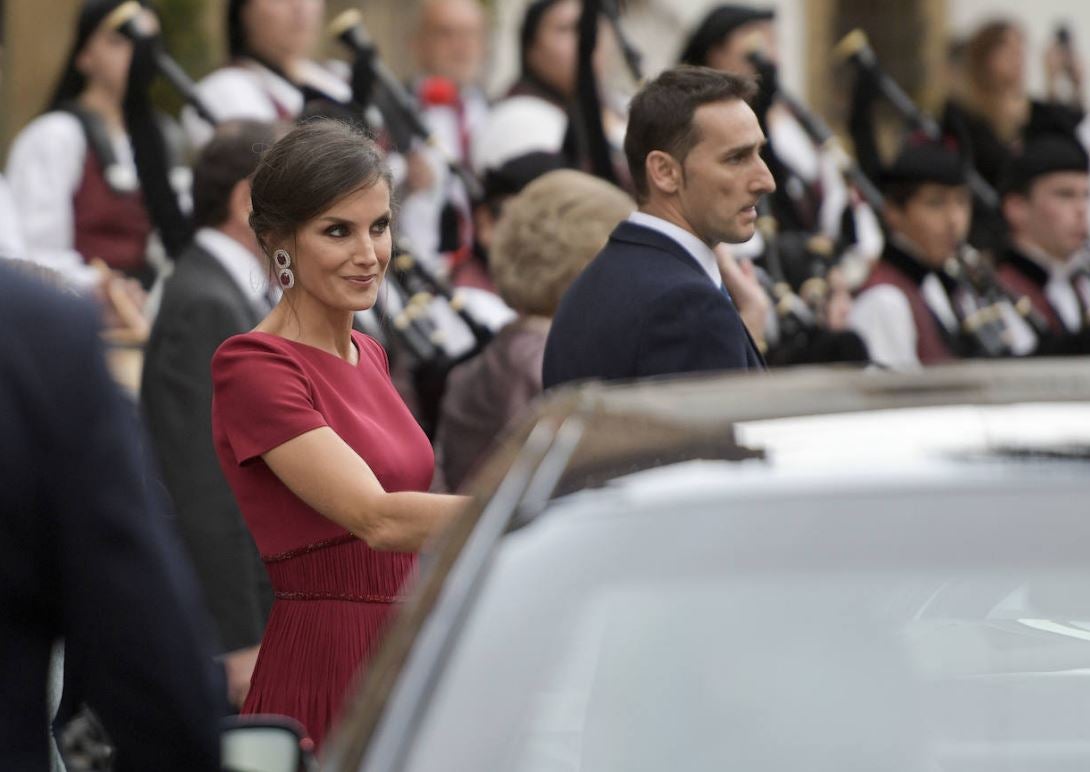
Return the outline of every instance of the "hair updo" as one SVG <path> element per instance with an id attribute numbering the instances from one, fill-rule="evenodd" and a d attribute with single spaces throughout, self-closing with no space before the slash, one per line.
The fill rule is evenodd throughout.
<path id="1" fill-rule="evenodd" d="M 254 175 L 251 190 L 252 212 L 248 220 L 267 259 L 271 259 L 272 243 L 293 235 L 306 223 L 317 217 L 347 195 L 382 181 L 392 190 L 392 179 L 381 152 L 372 140 L 359 129 L 343 122 L 316 118 L 298 126 L 273 145 L 263 157 Z"/>

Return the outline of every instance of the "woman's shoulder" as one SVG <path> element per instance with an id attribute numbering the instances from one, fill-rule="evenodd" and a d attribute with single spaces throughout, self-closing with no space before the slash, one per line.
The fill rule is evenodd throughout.
<path id="1" fill-rule="evenodd" d="M 240 363 L 260 362 L 264 360 L 272 362 L 295 361 L 297 357 L 290 341 L 278 335 L 255 330 L 237 334 L 226 339 L 217 349 L 213 357 L 212 364 L 213 371 L 220 371 Z"/>
<path id="2" fill-rule="evenodd" d="M 81 146 L 85 144 L 84 132 L 80 121 L 73 113 L 63 110 L 52 110 L 37 117 L 25 126 L 16 136 L 12 150 L 30 143 L 45 146 L 56 144 L 62 146 Z"/>
<path id="3" fill-rule="evenodd" d="M 224 91 L 243 89 L 260 90 L 260 83 L 256 74 L 245 67 L 231 64 L 214 70 L 199 81 L 197 87 L 201 92 Z"/>

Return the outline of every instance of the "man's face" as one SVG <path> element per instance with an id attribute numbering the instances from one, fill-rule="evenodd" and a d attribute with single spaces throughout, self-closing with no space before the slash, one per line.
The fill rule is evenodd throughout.
<path id="1" fill-rule="evenodd" d="M 739 243 L 749 240 L 753 236 L 757 218 L 756 205 L 759 198 L 775 190 L 775 183 L 760 154 L 765 139 L 756 116 L 748 104 L 740 99 L 703 105 L 694 112 L 694 128 L 699 139 L 681 163 L 681 179 L 677 194 L 679 210 L 696 235 L 711 246 L 720 242 Z"/>
<path id="2" fill-rule="evenodd" d="M 891 229 L 909 240 L 918 250 L 918 258 L 933 269 L 941 268 L 946 261 L 954 256 L 968 235 L 971 215 L 971 195 L 967 186 L 951 186 L 934 183 L 927 183 L 920 186 L 902 207 L 891 203 L 887 208 L 885 216 Z"/>
<path id="3" fill-rule="evenodd" d="M 472 84 L 477 80 L 484 57 L 485 39 L 483 11 L 476 0 L 432 0 L 423 7 L 415 43 L 418 62 L 423 73 L 447 78 L 460 86 Z"/>
<path id="4" fill-rule="evenodd" d="M 1026 200 L 1024 217 L 1015 229 L 1017 234 L 1058 261 L 1065 262 L 1086 243 L 1088 236 L 1088 200 L 1090 196 L 1090 175 L 1078 172 L 1054 172 L 1034 180 Z"/>

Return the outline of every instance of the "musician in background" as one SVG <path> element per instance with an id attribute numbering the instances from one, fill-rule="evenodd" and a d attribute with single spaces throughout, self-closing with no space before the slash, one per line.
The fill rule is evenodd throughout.
<path id="1" fill-rule="evenodd" d="M 459 488 L 503 428 L 542 391 L 542 360 L 551 319 L 566 288 L 606 243 L 612 230 L 635 209 L 635 202 L 615 186 L 576 170 L 557 170 L 536 179 L 505 205 L 490 255 L 492 273 L 501 297 L 519 316 L 503 328 L 478 356 L 451 371 L 440 414 L 438 441 L 440 459 L 446 483 L 452 491 Z"/>
<path id="2" fill-rule="evenodd" d="M 999 256 L 997 274 L 1002 284 L 1017 296 L 1027 298 L 1047 325 L 1047 330 L 1034 331 L 1034 339 L 1020 347 L 1020 354 L 1036 349 L 1043 353 L 1086 353 L 1084 334 L 1090 321 L 1090 276 L 1087 272 L 1088 204 L 1090 197 L 1090 157 L 1073 135 L 1048 134 L 1030 140 L 1011 166 L 1003 183 L 1002 211 L 1009 230 L 1009 245 Z"/>
<path id="3" fill-rule="evenodd" d="M 491 278 L 490 256 L 496 228 L 503 215 L 507 202 L 534 180 L 550 172 L 565 168 L 567 159 L 556 153 L 532 152 L 510 159 L 498 168 L 489 170 L 482 181 L 481 199 L 475 202 L 473 208 L 474 240 L 471 258 L 454 267 L 450 277 L 452 284 L 462 287 L 475 287 L 495 292 L 495 287 Z"/>
<path id="4" fill-rule="evenodd" d="M 294 120 L 309 102 L 323 100 L 344 104 L 352 99 L 351 89 L 344 80 L 309 57 L 316 46 L 321 33 L 325 10 L 325 0 L 230 0 L 227 4 L 227 27 L 230 62 L 197 83 L 197 93 L 218 121 L 243 118 L 269 122 Z M 202 146 L 212 136 L 212 128 L 188 107 L 183 113 L 183 124 L 194 148 Z"/>
<path id="5" fill-rule="evenodd" d="M 123 0 L 87 0 L 80 9 L 75 39 L 59 84 L 46 111 L 17 134 L 8 157 L 7 176 L 26 243 L 26 257 L 61 273 L 69 283 L 82 291 L 100 290 L 105 298 L 107 284 L 123 289 L 137 304 L 143 301 L 139 286 L 150 287 L 157 271 L 148 258 L 153 226 L 144 199 L 123 112 L 134 44 L 106 22 Z M 91 265 L 96 260 L 102 261 L 108 271 Z M 121 276 L 136 280 L 139 285 L 118 280 Z"/>
<path id="6" fill-rule="evenodd" d="M 954 297 L 958 288 L 943 269 L 965 243 L 970 223 L 971 198 L 965 175 L 966 163 L 962 156 L 942 145 L 928 142 L 907 146 L 879 179 L 886 202 L 885 219 L 887 235 L 884 251 L 867 278 L 851 312 L 852 327 L 863 337 L 873 362 L 895 369 L 908 370 L 952 360 L 963 354 Z"/>
<path id="7" fill-rule="evenodd" d="M 816 146 L 787 106 L 776 100 L 778 54 L 773 10 L 744 5 L 731 4 L 714 7 L 692 33 L 679 57 L 682 63 L 709 67 L 738 75 L 757 76 L 760 90 L 753 106 L 769 139 L 766 160 L 776 180 L 777 189 L 771 198 L 772 212 L 782 230 L 822 235 L 844 248 L 851 249 L 867 262 L 876 258 L 882 245 L 878 221 L 868 205 L 857 200 L 846 184 L 834 156 Z M 759 72 L 748 56 L 755 49 L 770 65 Z"/>
<path id="8" fill-rule="evenodd" d="M 520 29 L 520 74 L 503 99 L 495 106 L 473 145 L 473 162 L 475 170 L 482 176 L 490 169 L 498 168 L 512 158 L 534 151 L 560 153 L 564 147 L 569 125 L 568 110 L 576 95 L 578 64 L 578 24 L 583 4 L 577 0 L 534 0 L 527 8 Z"/>
<path id="9" fill-rule="evenodd" d="M 487 117 L 489 106 L 480 82 L 485 54 L 485 15 L 478 0 L 426 0 L 419 9 L 411 46 L 418 67 L 413 86 L 425 122 L 444 152 L 428 149 L 422 154 L 430 168 L 433 184 L 405 195 L 401 204 L 400 229 L 419 255 L 447 254 L 452 268 L 469 259 L 472 242 L 471 203 L 464 186 L 449 169 L 444 156 L 469 166 L 473 138 Z"/>
<path id="10" fill-rule="evenodd" d="M 967 141 L 966 152 L 981 175 L 995 188 L 1000 184 L 1004 171 L 1026 139 L 1026 132 L 1039 133 L 1044 130 L 1073 132 L 1083 118 L 1084 112 L 1081 104 L 1082 72 L 1069 41 L 1054 40 L 1045 54 L 1047 100 L 1031 99 L 1026 84 L 1026 34 L 1012 21 L 1000 19 L 984 24 L 966 40 L 964 52 L 965 82 L 947 104 L 943 117 L 944 128 Z M 1059 100 L 1059 82 L 1068 79 L 1076 98 L 1066 104 Z"/>

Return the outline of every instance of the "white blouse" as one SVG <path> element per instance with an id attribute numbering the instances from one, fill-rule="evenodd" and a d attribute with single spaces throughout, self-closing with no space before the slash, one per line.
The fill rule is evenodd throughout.
<path id="1" fill-rule="evenodd" d="M 196 85 L 197 94 L 210 112 L 219 121 L 246 119 L 274 122 L 282 118 L 277 109 L 277 104 L 291 117 L 297 116 L 304 107 L 303 95 L 296 86 L 266 67 L 252 60 L 244 60 L 238 64 L 221 68 L 208 75 Z M 347 102 L 351 99 L 351 89 L 346 82 L 327 69 L 316 63 L 307 61 L 299 67 L 302 78 L 338 101 Z M 193 108 L 188 106 L 182 110 L 182 124 L 191 145 L 195 150 L 201 148 L 212 136 L 214 128 L 196 114 Z"/>
<path id="2" fill-rule="evenodd" d="M 17 135 L 10 151 L 6 173 L 26 246 L 25 257 L 57 271 L 77 289 L 86 290 L 99 282 L 98 274 L 75 249 L 75 223 L 73 197 L 81 185 L 86 158 L 87 144 L 82 125 L 73 114 L 55 110 L 38 117 Z M 117 162 L 135 176 L 136 170 L 128 135 L 112 135 L 111 140 Z"/>

